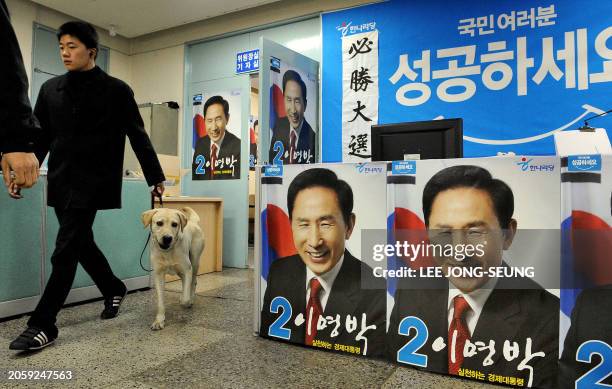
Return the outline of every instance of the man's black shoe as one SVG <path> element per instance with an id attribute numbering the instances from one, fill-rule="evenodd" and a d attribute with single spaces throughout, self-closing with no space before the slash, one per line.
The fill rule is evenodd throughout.
<path id="1" fill-rule="evenodd" d="M 9 349 L 25 351 L 30 350 L 38 350 L 50 345 L 54 342 L 58 335 L 48 332 L 35 327 L 29 327 L 20 335 L 10 344 Z"/>
<path id="2" fill-rule="evenodd" d="M 124 289 L 122 293 L 105 299 L 104 303 L 105 307 L 101 314 L 101 319 L 111 319 L 117 316 L 119 312 L 119 309 L 127 293 L 127 289 L 124 284 Z"/>

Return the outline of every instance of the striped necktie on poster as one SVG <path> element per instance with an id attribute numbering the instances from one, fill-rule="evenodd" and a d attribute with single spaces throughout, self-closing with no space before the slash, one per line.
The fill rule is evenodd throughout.
<path id="1" fill-rule="evenodd" d="M 214 179 L 214 173 L 217 160 L 217 152 L 218 148 L 216 144 L 214 142 L 211 147 L 211 179 Z"/>
<path id="2" fill-rule="evenodd" d="M 289 159 L 289 163 L 292 164 L 294 163 L 294 159 L 296 148 L 296 144 L 297 136 L 295 132 L 294 131 L 290 131 L 290 143 L 289 154 L 290 152 Z"/>
<path id="3" fill-rule="evenodd" d="M 463 363 L 463 350 L 467 339 L 470 339 L 470 334 L 465 320 L 465 316 L 471 309 L 464 297 L 460 296 L 456 296 L 453 301 L 454 307 L 453 317 L 449 327 L 448 340 L 448 370 L 449 374 L 457 375 Z"/>
<path id="4" fill-rule="evenodd" d="M 309 282 L 310 290 L 309 299 L 306 308 L 306 322 L 307 326 L 306 328 L 305 345 L 312 345 L 314 339 L 317 333 L 317 323 L 323 312 L 319 296 L 320 291 L 322 286 L 319 280 L 314 276 Z"/>

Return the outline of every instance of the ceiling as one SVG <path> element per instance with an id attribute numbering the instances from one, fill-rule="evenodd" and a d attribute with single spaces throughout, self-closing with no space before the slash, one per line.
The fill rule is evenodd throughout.
<path id="1" fill-rule="evenodd" d="M 118 35 L 130 38 L 226 14 L 278 1 L 279 0 L 31 0 L 34 2 L 109 30 L 114 29 Z"/>

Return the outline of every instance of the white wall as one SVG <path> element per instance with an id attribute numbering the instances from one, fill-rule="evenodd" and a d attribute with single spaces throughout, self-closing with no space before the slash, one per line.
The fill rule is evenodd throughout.
<path id="1" fill-rule="evenodd" d="M 167 177 L 180 175 L 181 138 L 183 117 L 182 112 L 184 106 L 183 101 L 184 45 L 180 45 L 144 53 L 131 55 L 132 81 L 131 85 L 135 93 L 136 101 L 140 103 L 155 102 L 176 101 L 180 107 L 179 113 L 178 136 L 177 142 L 179 150 L 178 156 L 159 155 L 160 162 Z"/>
<path id="2" fill-rule="evenodd" d="M 7 4 L 11 17 L 11 21 L 20 45 L 26 71 L 29 79 L 31 79 L 32 66 L 32 55 L 33 27 L 32 23 L 36 18 L 36 9 L 33 5 L 33 3 L 15 0 L 7 0 Z"/>
<path id="3" fill-rule="evenodd" d="M 328 0 L 324 1 L 302 0 L 284 0 L 281 1 L 197 22 L 141 36 L 133 39 L 133 53 L 145 52 L 183 44 L 189 42 L 217 36 L 237 31 L 242 31 L 248 29 L 258 29 L 270 24 L 308 16 L 315 16 L 322 12 L 336 10 L 379 1 L 381 0 Z"/>
<path id="4" fill-rule="evenodd" d="M 109 56 L 109 73 L 115 77 L 120 79 L 132 86 L 133 85 L 132 76 L 132 59 L 130 55 L 111 49 L 111 52 Z"/>

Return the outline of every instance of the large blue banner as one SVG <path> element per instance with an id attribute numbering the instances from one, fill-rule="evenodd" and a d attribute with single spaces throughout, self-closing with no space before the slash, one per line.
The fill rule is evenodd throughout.
<path id="1" fill-rule="evenodd" d="M 323 162 L 333 162 L 342 160 L 342 37 L 376 28 L 379 33 L 379 124 L 461 117 L 464 121 L 464 156 L 488 156 L 503 152 L 531 155 L 554 155 L 553 133 L 557 131 L 577 129 L 586 118 L 612 109 L 612 2 L 593 0 L 579 2 L 568 0 L 544 0 L 530 2 L 500 1 L 491 2 L 481 1 L 392 1 L 324 14 L 322 18 L 323 44 L 323 84 L 322 88 Z M 592 121 L 594 127 L 612 128 L 612 115 Z"/>

